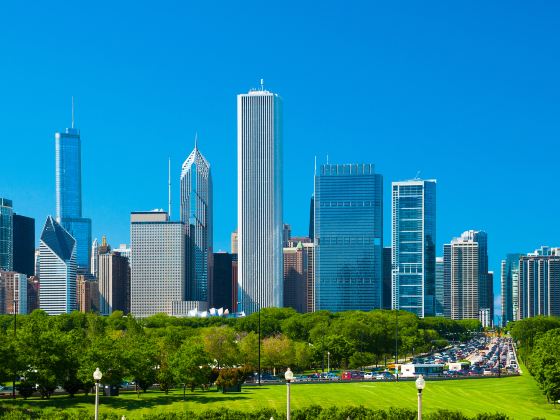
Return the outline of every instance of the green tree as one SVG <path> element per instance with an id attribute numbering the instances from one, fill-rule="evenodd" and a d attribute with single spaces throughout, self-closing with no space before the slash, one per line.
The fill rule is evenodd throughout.
<path id="1" fill-rule="evenodd" d="M 262 344 L 262 364 L 267 367 L 274 370 L 275 374 L 277 368 L 284 368 L 294 364 L 292 341 L 284 335 L 280 334 L 276 336 L 265 338 Z"/>
<path id="2" fill-rule="evenodd" d="M 157 348 L 155 342 L 147 338 L 146 335 L 141 332 L 129 334 L 122 340 L 121 348 L 126 367 L 127 376 L 132 377 L 138 388 L 145 392 L 155 383 L 158 363 L 156 352 Z"/>
<path id="3" fill-rule="evenodd" d="M 183 400 L 185 397 L 185 391 L 188 386 L 193 392 L 196 387 L 206 383 L 208 379 L 207 375 L 208 373 L 204 366 L 208 366 L 210 359 L 206 353 L 203 346 L 200 342 L 193 340 L 187 340 L 170 359 L 170 367 L 174 375 L 176 383 L 182 384 L 183 388 Z"/>
<path id="4" fill-rule="evenodd" d="M 225 366 L 231 366 L 237 363 L 238 355 L 238 351 L 235 333 L 230 327 L 224 326 L 212 327 L 208 328 L 203 331 L 203 341 L 205 350 L 209 357 L 214 360 L 218 368 Z"/>

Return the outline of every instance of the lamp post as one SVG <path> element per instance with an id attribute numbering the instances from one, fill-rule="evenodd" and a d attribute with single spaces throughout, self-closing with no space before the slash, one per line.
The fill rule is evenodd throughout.
<path id="1" fill-rule="evenodd" d="M 258 384 L 260 387 L 261 383 L 261 309 L 259 304 L 258 315 Z"/>
<path id="2" fill-rule="evenodd" d="M 16 305 L 15 290 L 15 286 L 14 288 L 13 311 L 14 317 L 14 344 L 15 344 L 17 333 L 17 316 Z M 12 398 L 16 400 L 16 381 L 17 377 L 16 366 L 14 363 L 14 376 L 13 381 Z"/>
<path id="3" fill-rule="evenodd" d="M 99 408 L 99 387 L 100 381 L 102 377 L 102 374 L 98 367 L 93 374 L 93 377 L 96 383 L 95 386 L 96 390 L 95 401 L 95 420 L 98 420 L 99 416 L 98 412 Z"/>
<path id="4" fill-rule="evenodd" d="M 289 367 L 288 367 L 285 373 L 285 378 L 287 386 L 287 420 L 290 420 L 291 417 L 290 412 L 290 384 L 293 379 L 293 373 Z"/>
<path id="5" fill-rule="evenodd" d="M 418 393 L 418 420 L 422 420 L 422 391 L 425 387 L 425 381 L 422 374 L 417 378 L 416 382 L 416 386 Z"/>
<path id="6" fill-rule="evenodd" d="M 395 329 L 395 367 L 396 377 L 396 381 L 397 383 L 399 379 L 398 368 L 398 309 L 396 309 L 395 312 L 395 318 L 396 322 Z"/>

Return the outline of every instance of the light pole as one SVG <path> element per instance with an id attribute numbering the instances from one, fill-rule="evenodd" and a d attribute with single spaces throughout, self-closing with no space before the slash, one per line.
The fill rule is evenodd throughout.
<path id="1" fill-rule="evenodd" d="M 14 346 L 17 338 L 17 316 L 16 305 L 15 290 L 15 286 L 14 288 L 13 310 L 14 318 Z M 14 376 L 13 381 L 12 398 L 16 400 L 16 380 L 17 378 L 16 365 L 14 362 Z"/>
<path id="2" fill-rule="evenodd" d="M 293 373 L 289 367 L 288 367 L 285 373 L 285 378 L 287 386 L 287 420 L 290 420 L 291 417 L 290 412 L 290 384 L 293 379 Z"/>
<path id="3" fill-rule="evenodd" d="M 330 351 L 327 352 L 328 360 L 328 371 L 330 374 Z"/>
<path id="4" fill-rule="evenodd" d="M 396 327 L 395 330 L 395 365 L 396 377 L 396 381 L 397 383 L 399 379 L 398 370 L 398 309 L 396 309 L 395 312 Z"/>
<path id="5" fill-rule="evenodd" d="M 261 315 L 260 311 L 261 309 L 259 304 L 258 315 L 258 384 L 260 387 L 261 383 Z"/>
<path id="6" fill-rule="evenodd" d="M 95 420 L 98 420 L 99 416 L 98 412 L 99 408 L 99 387 L 100 381 L 102 377 L 102 374 L 98 367 L 93 374 L 93 377 L 95 381 L 96 394 L 95 397 Z"/>
<path id="7" fill-rule="evenodd" d="M 416 382 L 416 386 L 418 393 L 418 420 L 422 420 L 422 391 L 425 387 L 425 381 L 422 374 L 417 378 Z"/>

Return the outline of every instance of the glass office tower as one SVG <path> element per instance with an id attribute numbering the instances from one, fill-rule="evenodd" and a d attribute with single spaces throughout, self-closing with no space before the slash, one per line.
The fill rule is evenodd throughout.
<path id="1" fill-rule="evenodd" d="M 200 152 L 195 141 L 195 147 L 183 164 L 180 181 L 181 190 L 180 195 L 181 222 L 185 223 L 187 236 L 186 259 L 186 300 L 203 301 L 209 301 L 209 289 L 212 285 L 210 275 L 212 271 L 213 252 L 212 213 L 212 181 L 210 165 Z"/>
<path id="2" fill-rule="evenodd" d="M 12 201 L 4 198 L 0 198 L 0 270 L 9 271 L 13 271 L 13 216 Z"/>
<path id="3" fill-rule="evenodd" d="M 327 164 L 320 166 L 319 173 L 315 175 L 314 212 L 315 278 L 315 309 L 333 311 L 378 309 L 382 307 L 382 263 L 383 259 L 382 212 L 382 176 L 374 173 L 374 164 Z"/>
<path id="4" fill-rule="evenodd" d="M 392 183 L 392 244 L 393 248 L 392 261 L 392 308 L 410 311 L 421 317 L 435 315 L 435 274 L 436 214 L 436 181 L 416 179 Z"/>
<path id="5" fill-rule="evenodd" d="M 238 96 L 238 265 L 238 310 L 251 314 L 265 307 L 281 307 L 283 303 L 283 250 L 282 245 L 283 223 L 282 210 L 283 184 L 282 131 L 282 100 L 278 95 L 261 88 Z"/>
<path id="6" fill-rule="evenodd" d="M 79 130 L 74 128 L 74 121 L 71 128 L 67 128 L 64 132 L 55 133 L 56 169 L 56 219 L 72 237 L 76 238 L 76 261 L 79 272 L 90 272 L 91 232 L 91 220 L 82 216 L 81 159 L 81 142 Z"/>
<path id="7" fill-rule="evenodd" d="M 519 253 L 506 254 L 506 259 L 501 261 L 501 293 L 502 313 L 501 326 L 505 327 L 508 322 L 516 320 L 517 313 L 514 310 L 514 277 L 518 278 L 520 257 L 523 255 Z M 517 283 L 516 286 L 516 301 L 517 304 Z"/>

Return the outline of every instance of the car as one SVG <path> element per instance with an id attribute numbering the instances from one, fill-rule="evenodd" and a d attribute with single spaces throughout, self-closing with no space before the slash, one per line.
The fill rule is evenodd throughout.
<path id="1" fill-rule="evenodd" d="M 373 379 L 374 377 L 373 372 L 366 372 L 364 375 L 364 379 L 369 380 Z"/>
<path id="2" fill-rule="evenodd" d="M 385 371 L 386 372 L 382 372 L 376 375 L 375 378 L 377 380 L 390 380 L 395 378 L 394 375 L 389 372 Z"/>

